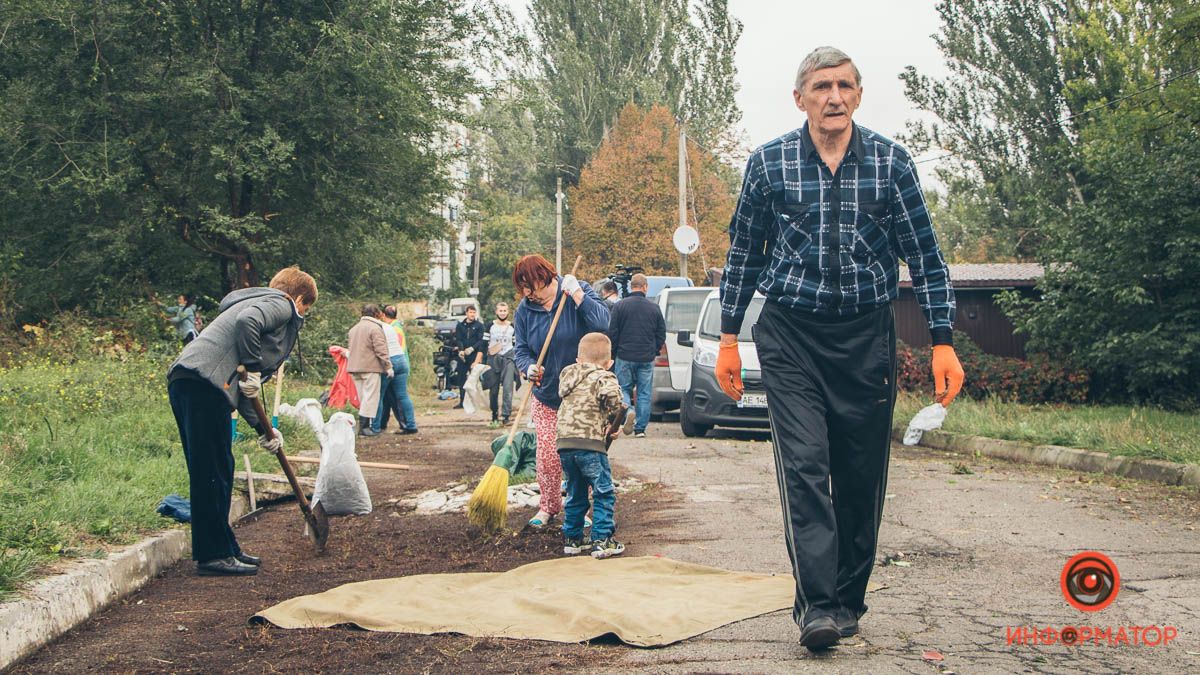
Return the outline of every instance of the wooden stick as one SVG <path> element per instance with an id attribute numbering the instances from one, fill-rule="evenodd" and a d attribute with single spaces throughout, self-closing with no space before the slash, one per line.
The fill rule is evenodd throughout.
<path id="1" fill-rule="evenodd" d="M 250 504 L 250 508 L 252 512 L 257 510 L 257 504 L 256 495 L 253 478 L 253 474 L 250 460 L 247 454 L 243 453 L 243 457 L 247 475 L 247 481 Z"/>
<path id="2" fill-rule="evenodd" d="M 405 464 L 398 464 L 375 462 L 358 462 L 360 467 L 399 470 L 410 470 L 412 466 Z M 316 457 L 294 456 L 289 456 L 288 460 L 293 463 L 314 464 L 320 464 L 320 459 Z"/>
<path id="3" fill-rule="evenodd" d="M 284 368 L 287 362 L 281 362 L 275 374 L 276 383 L 274 401 L 271 422 L 273 428 L 278 428 L 278 411 L 280 406 L 284 373 Z"/>

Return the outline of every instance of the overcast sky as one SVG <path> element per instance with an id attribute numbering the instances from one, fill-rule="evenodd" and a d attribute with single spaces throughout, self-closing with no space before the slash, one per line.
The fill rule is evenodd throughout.
<path id="1" fill-rule="evenodd" d="M 904 97 L 902 84 L 897 76 L 906 66 L 913 65 L 923 74 L 941 77 L 948 71 L 932 37 L 938 31 L 940 23 L 933 0 L 836 0 L 825 2 L 802 0 L 729 0 L 730 12 L 743 23 L 744 30 L 736 52 L 740 90 L 737 99 L 743 114 L 742 125 L 751 146 L 756 146 L 803 124 L 803 113 L 796 109 L 791 94 L 796 70 L 804 55 L 817 46 L 833 45 L 850 54 L 863 75 L 864 97 L 854 120 L 891 138 L 904 129 L 905 121 L 922 116 Z M 527 18 L 527 0 L 504 0 L 523 21 Z M 922 181 L 931 178 L 932 163 L 920 166 Z M 935 151 L 917 158 L 939 154 Z"/>

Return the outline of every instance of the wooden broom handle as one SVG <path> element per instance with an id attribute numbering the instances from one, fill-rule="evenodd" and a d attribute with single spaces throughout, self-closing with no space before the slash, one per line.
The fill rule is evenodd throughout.
<path id="1" fill-rule="evenodd" d="M 521 422 L 527 404 L 534 388 L 534 383 L 531 381 L 527 390 L 523 395 L 507 438 L 506 445 L 511 445 Z M 567 303 L 565 296 L 560 302 L 552 321 L 545 341 L 540 351 L 536 365 L 540 368 L 543 362 L 563 310 Z M 569 274 L 574 275 L 582 259 L 582 255 L 578 255 Z"/>

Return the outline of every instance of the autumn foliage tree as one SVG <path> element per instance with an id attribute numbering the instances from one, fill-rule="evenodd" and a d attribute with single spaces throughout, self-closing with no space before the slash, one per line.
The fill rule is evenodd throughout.
<path id="1" fill-rule="evenodd" d="M 614 264 L 642 265 L 648 274 L 678 275 L 679 257 L 672 243 L 672 235 L 678 224 L 678 158 L 679 128 L 667 107 L 657 106 L 644 110 L 631 103 L 621 111 L 617 124 L 581 173 L 579 185 L 569 191 L 570 223 L 564 227 L 564 263 L 579 254 L 583 254 L 582 277 L 591 280 L 611 271 Z M 707 266 L 722 266 L 728 245 L 727 230 L 735 199 L 728 182 L 721 179 L 718 160 L 703 149 L 689 143 L 688 221 L 700 232 L 701 246 L 689 259 L 689 276 L 700 284 Z"/>

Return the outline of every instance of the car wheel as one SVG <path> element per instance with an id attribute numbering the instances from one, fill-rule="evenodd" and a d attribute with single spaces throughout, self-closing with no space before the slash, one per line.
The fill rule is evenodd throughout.
<path id="1" fill-rule="evenodd" d="M 688 406 L 686 400 L 680 409 L 679 416 L 680 426 L 683 434 L 687 437 L 704 437 L 713 427 L 713 425 L 706 425 L 693 422 L 690 418 L 687 412 Z"/>

